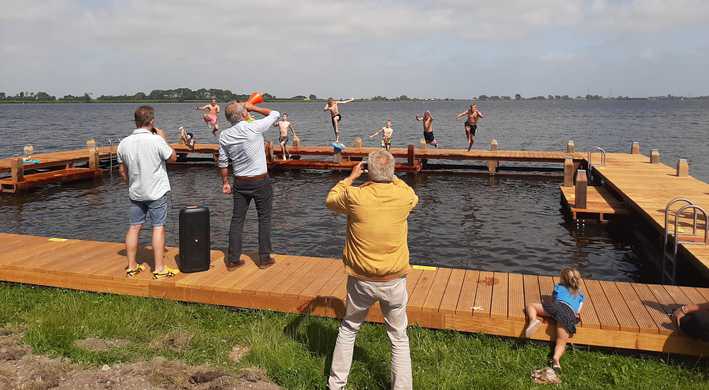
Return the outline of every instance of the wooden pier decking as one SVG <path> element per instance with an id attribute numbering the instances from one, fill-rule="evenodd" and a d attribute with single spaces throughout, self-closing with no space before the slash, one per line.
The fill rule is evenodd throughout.
<path id="1" fill-rule="evenodd" d="M 606 185 L 622 197 L 626 205 L 648 220 L 662 235 L 664 231 L 665 217 L 664 213 L 666 205 L 675 197 L 685 197 L 709 212 L 709 184 L 690 176 L 677 176 L 677 169 L 661 163 L 650 163 L 650 157 L 639 154 L 612 153 L 607 155 L 606 163 L 602 165 L 593 165 L 594 172 L 602 177 Z M 693 243 L 686 243 L 680 244 L 680 249 L 706 277 L 709 277 L 709 243 L 704 243 L 702 236 L 706 228 L 706 221 L 700 216 L 698 234 Z M 687 237 L 689 230 L 683 222 L 680 226 L 680 234 Z"/>
<path id="2" fill-rule="evenodd" d="M 133 278 L 126 278 L 123 271 L 126 261 L 123 244 L 0 233 L 0 280 L 55 287 L 165 299 L 340 318 L 344 312 L 347 280 L 341 260 L 310 257 L 276 255 L 277 264 L 265 270 L 260 270 L 249 260 L 245 266 L 229 271 L 224 265 L 222 252 L 212 251 L 212 267 L 207 272 L 179 275 L 172 279 L 152 280 L 148 271 Z M 446 268 L 424 267 L 412 270 L 407 279 L 409 298 L 408 311 L 410 323 L 429 328 L 483 333 L 502 336 L 521 337 L 525 325 L 524 304 L 548 298 L 556 281 L 555 277 Z M 577 344 L 694 355 L 708 355 L 709 344 L 692 340 L 676 332 L 666 313 L 681 304 L 709 302 L 709 289 L 636 283 L 584 280 L 584 292 L 587 298 L 582 314 L 582 321 L 572 341 Z M 548 340 L 552 330 L 546 324 L 532 338 L 542 340 Z M 381 310 L 376 306 L 369 312 L 368 321 L 382 322 Z M 173 265 L 178 251 L 169 247 L 166 256 Z M 139 259 L 152 259 L 152 253 L 142 250 Z"/>
<path id="3" fill-rule="evenodd" d="M 578 215 L 598 215 L 601 222 L 605 222 L 608 215 L 615 215 L 619 214 L 624 215 L 629 213 L 625 207 L 623 201 L 617 199 L 603 187 L 591 186 L 587 187 L 587 203 L 586 207 L 576 207 L 575 200 L 575 188 L 560 186 L 562 202 L 568 210 L 573 220 L 576 220 Z"/>

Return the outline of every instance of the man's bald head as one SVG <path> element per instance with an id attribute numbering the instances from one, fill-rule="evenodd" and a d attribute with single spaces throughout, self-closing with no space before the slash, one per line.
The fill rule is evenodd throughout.
<path id="1" fill-rule="evenodd" d="M 237 102 L 232 100 L 225 109 L 225 117 L 232 125 L 237 123 L 247 118 L 248 116 L 248 112 L 242 103 Z"/>

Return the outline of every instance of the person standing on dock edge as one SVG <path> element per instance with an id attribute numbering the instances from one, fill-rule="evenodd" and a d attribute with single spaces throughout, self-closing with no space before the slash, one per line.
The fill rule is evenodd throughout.
<path id="1" fill-rule="evenodd" d="M 339 101 L 332 98 L 328 98 L 327 102 L 323 110 L 323 111 L 327 111 L 330 113 L 332 126 L 336 138 L 335 142 L 338 143 L 340 142 L 340 122 L 342 117 L 339 111 L 338 104 L 343 104 L 348 103 L 354 101 L 354 99 L 351 99 Z"/>
<path id="2" fill-rule="evenodd" d="M 359 187 L 354 187 L 353 182 L 363 174 L 363 163 L 356 164 L 350 175 L 330 190 L 326 200 L 327 207 L 335 212 L 347 215 L 347 233 L 343 256 L 343 261 L 348 274 L 346 312 L 339 328 L 328 384 L 329 390 L 342 389 L 346 386 L 351 366 L 356 335 L 370 308 L 377 300 L 380 304 L 392 348 L 391 377 L 392 389 L 412 389 L 412 375 L 407 326 L 408 322 L 406 310 L 408 299 L 406 284 L 406 276 L 409 271 L 408 226 L 407 219 L 411 210 L 418 204 L 418 198 L 413 189 L 394 175 L 395 158 L 392 154 L 382 149 L 368 155 L 368 171 L 369 181 Z"/>
<path id="3" fill-rule="evenodd" d="M 228 267 L 236 267 L 245 264 L 240 258 L 242 249 L 242 235 L 244 222 L 251 200 L 255 201 L 258 217 L 258 232 L 259 252 L 258 267 L 264 269 L 276 263 L 271 256 L 271 224 L 273 191 L 271 181 L 268 175 L 265 153 L 263 133 L 270 129 L 279 117 L 279 112 L 249 103 L 230 102 L 225 109 L 226 119 L 232 124 L 230 128 L 223 130 L 219 137 L 219 154 L 218 165 L 222 181 L 222 190 L 224 194 L 233 194 L 234 203 L 229 235 L 229 247 L 226 262 Z M 249 112 L 255 112 L 265 116 L 265 118 L 249 121 Z M 233 169 L 234 181 L 233 188 L 230 183 L 228 166 L 231 163 Z"/>
<path id="4" fill-rule="evenodd" d="M 426 144 L 430 144 L 437 148 L 438 148 L 438 144 L 433 133 L 432 124 L 433 119 L 430 111 L 425 111 L 422 116 L 416 115 L 416 121 L 423 121 L 423 133 Z"/>
<path id="5" fill-rule="evenodd" d="M 220 112 L 220 107 L 217 103 L 216 97 L 211 97 L 210 103 L 206 105 L 195 108 L 204 112 L 203 116 L 203 120 L 212 128 L 212 132 L 215 136 L 219 130 L 218 119 L 218 115 Z"/>
<path id="6" fill-rule="evenodd" d="M 392 124 L 391 120 L 387 120 L 384 127 L 369 136 L 370 139 L 381 133 L 382 135 L 381 143 L 381 147 L 388 151 L 390 150 L 393 137 L 393 131 Z"/>
<path id="7" fill-rule="evenodd" d="M 120 175 L 129 185 L 129 196 L 131 204 L 129 210 L 129 220 L 130 226 L 126 235 L 126 250 L 128 259 L 127 276 L 132 277 L 144 270 L 144 266 L 136 261 L 138 247 L 139 233 L 146 220 L 146 215 L 150 216 L 153 229 L 152 236 L 152 243 L 154 254 L 153 278 L 157 279 L 175 276 L 179 271 L 164 265 L 165 233 L 164 226 L 168 214 L 170 185 L 166 170 L 165 161 L 176 161 L 176 153 L 166 141 L 166 135 L 161 129 L 154 127 L 155 117 L 154 109 L 149 106 L 141 106 L 134 113 L 136 128 L 132 134 L 120 142 L 117 151 Z"/>
<path id="8" fill-rule="evenodd" d="M 478 120 L 485 117 L 478 109 L 476 104 L 472 104 L 468 110 L 457 115 L 456 120 L 464 116 L 467 116 L 466 121 L 464 125 L 468 144 L 467 150 L 470 151 L 474 142 L 474 138 L 476 134 Z"/>
<path id="9" fill-rule="evenodd" d="M 273 126 L 279 128 L 279 143 L 281 147 L 282 157 L 284 161 L 290 159 L 290 155 L 287 150 L 288 136 L 289 131 L 293 134 L 294 140 L 298 138 L 297 137 L 292 122 L 288 121 L 288 113 L 283 113 L 281 118 Z"/>

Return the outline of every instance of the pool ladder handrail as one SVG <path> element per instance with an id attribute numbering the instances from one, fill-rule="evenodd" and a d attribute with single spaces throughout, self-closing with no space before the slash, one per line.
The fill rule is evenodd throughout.
<path id="1" fill-rule="evenodd" d="M 678 248 L 680 243 L 689 244 L 694 244 L 697 242 L 680 239 L 679 230 L 679 219 L 685 211 L 691 209 L 693 213 L 692 218 L 692 235 L 695 236 L 697 232 L 697 219 L 698 213 L 704 214 L 705 228 L 703 245 L 709 244 L 709 227 L 707 227 L 707 213 L 702 207 L 695 205 L 692 201 L 685 197 L 676 197 L 669 201 L 664 210 L 664 236 L 662 252 L 661 272 L 663 281 L 668 281 L 674 284 L 676 279 L 676 267 Z M 669 253 L 667 249 L 670 234 L 674 236 L 674 241 L 673 250 Z M 673 230 L 671 233 L 669 220 L 670 216 L 674 216 Z M 675 211 L 672 211 L 672 206 L 679 203 L 685 204 Z M 669 261 L 671 268 L 669 273 L 667 265 Z"/>
<path id="2" fill-rule="evenodd" d="M 587 154 L 588 158 L 587 156 L 588 176 L 589 182 L 593 182 L 593 162 L 592 164 L 593 151 L 588 151 Z M 601 160 L 600 165 L 605 167 L 606 163 L 606 159 L 607 155 L 606 150 L 602 148 L 597 146 L 593 149 L 601 152 Z"/>

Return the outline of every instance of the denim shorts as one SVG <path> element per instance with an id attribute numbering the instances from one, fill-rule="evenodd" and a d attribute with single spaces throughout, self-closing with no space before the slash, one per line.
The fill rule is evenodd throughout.
<path id="1" fill-rule="evenodd" d="M 160 227 L 165 225 L 169 206 L 169 198 L 170 192 L 168 192 L 157 200 L 149 201 L 138 201 L 130 200 L 131 204 L 129 210 L 129 221 L 130 225 L 143 225 L 146 221 L 146 215 L 149 215 L 153 227 Z"/>

